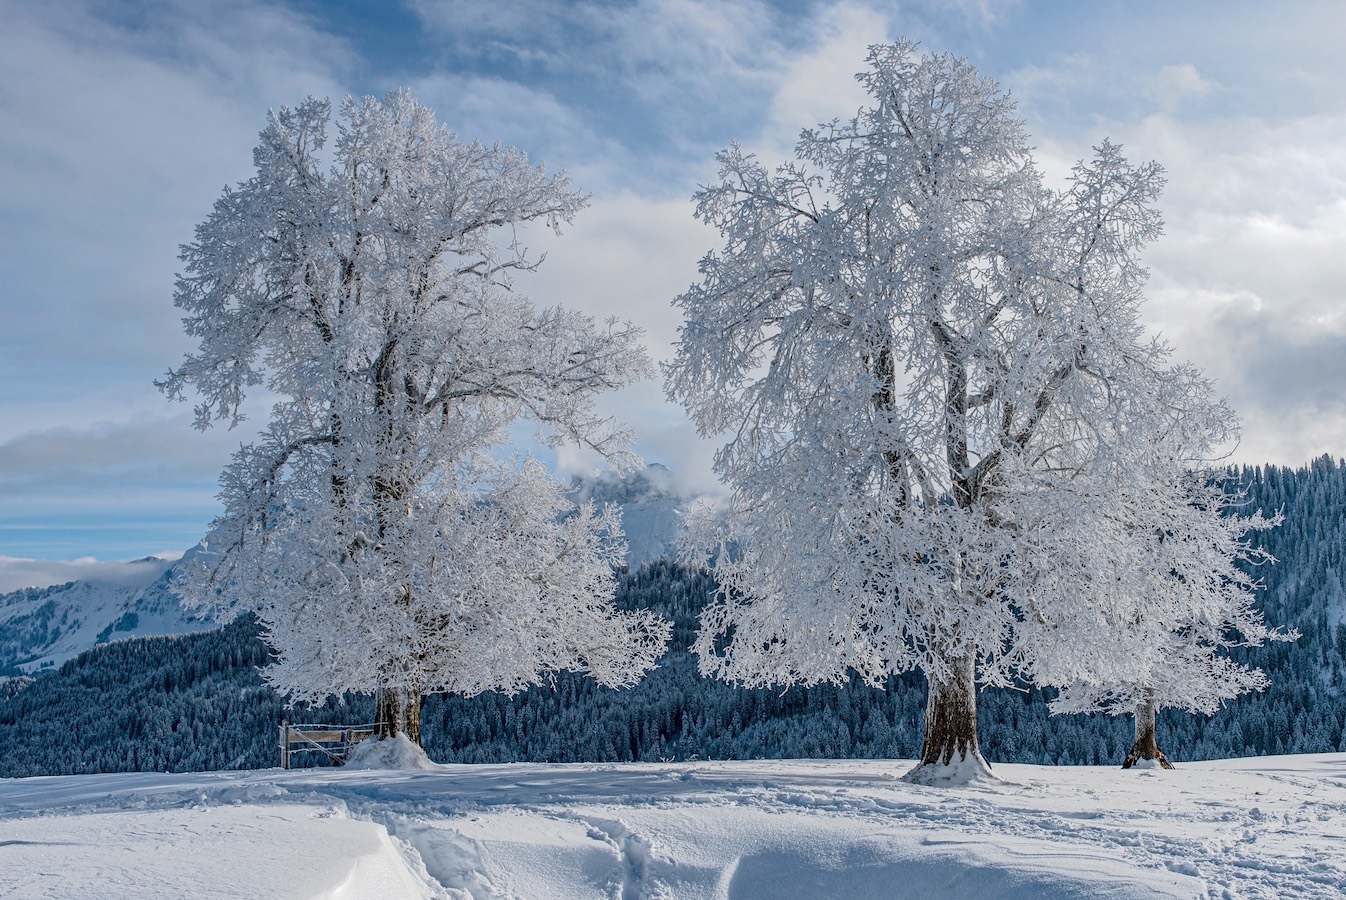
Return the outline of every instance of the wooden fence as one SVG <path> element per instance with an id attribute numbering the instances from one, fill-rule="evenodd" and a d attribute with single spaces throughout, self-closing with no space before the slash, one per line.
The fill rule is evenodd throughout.
<path id="1" fill-rule="evenodd" d="M 314 752 L 321 753 L 337 764 L 344 762 L 352 748 L 362 740 L 372 735 L 374 731 L 373 725 L 339 726 L 319 724 L 291 724 L 283 721 L 280 726 L 279 743 L 282 769 L 291 769 L 291 756 L 297 753 Z"/>

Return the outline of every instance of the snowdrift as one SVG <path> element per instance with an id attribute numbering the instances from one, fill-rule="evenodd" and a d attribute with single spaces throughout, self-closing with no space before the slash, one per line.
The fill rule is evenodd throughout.
<path id="1" fill-rule="evenodd" d="M 1087 767 L 996 766 L 1000 781 L 930 789 L 898 781 L 910 761 L 704 762 L 675 764 L 438 766 L 404 770 L 312 770 L 48 777 L 0 780 L 0 896 L 153 898 L 157 897 L 668 898 L 779 900 L 786 898 L 964 898 L 1340 897 L 1346 894 L 1346 753 L 1186 764 L 1173 772 Z"/>

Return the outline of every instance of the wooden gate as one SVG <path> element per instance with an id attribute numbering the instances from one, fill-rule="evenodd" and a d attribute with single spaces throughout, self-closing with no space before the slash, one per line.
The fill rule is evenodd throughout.
<path id="1" fill-rule="evenodd" d="M 339 764 L 345 761 L 352 747 L 374 733 L 374 725 L 336 726 L 321 724 L 294 724 L 283 721 L 280 726 L 280 749 L 282 770 L 291 768 L 291 756 L 297 753 L 314 752 L 323 754 L 332 761 Z"/>

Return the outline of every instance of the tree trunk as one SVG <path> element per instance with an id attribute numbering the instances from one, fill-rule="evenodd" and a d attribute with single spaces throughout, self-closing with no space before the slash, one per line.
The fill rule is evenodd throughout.
<path id="1" fill-rule="evenodd" d="M 380 688 L 375 695 L 376 710 L 374 726 L 374 736 L 379 739 L 394 737 L 400 734 L 404 735 L 416 746 L 421 747 L 421 697 L 419 691 L 409 691 L 402 689 Z"/>
<path id="2" fill-rule="evenodd" d="M 965 763 L 970 764 L 962 775 L 990 774 L 990 767 L 980 753 L 977 732 L 977 714 L 974 657 L 969 653 L 950 660 L 943 678 L 930 672 L 924 735 L 919 764 L 905 778 L 918 783 L 933 783 L 948 780 L 934 770 Z"/>
<path id="3" fill-rule="evenodd" d="M 1132 748 L 1125 760 L 1122 767 L 1127 770 L 1141 760 L 1156 761 L 1164 769 L 1174 769 L 1172 765 L 1157 745 L 1156 734 L 1156 703 L 1153 689 L 1147 689 L 1137 703 L 1135 713 L 1135 740 Z"/>

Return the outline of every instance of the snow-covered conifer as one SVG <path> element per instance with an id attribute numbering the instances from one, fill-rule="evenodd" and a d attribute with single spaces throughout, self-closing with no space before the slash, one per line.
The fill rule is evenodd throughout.
<path id="1" fill-rule="evenodd" d="M 715 546 L 720 597 L 704 614 L 698 645 L 704 671 L 749 684 L 838 681 L 851 669 L 873 684 L 916 666 L 928 675 L 929 697 L 917 781 L 985 771 L 976 733 L 976 685 L 1025 673 L 1050 681 L 1075 657 L 1104 654 L 1093 670 L 1111 669 L 1130 651 L 1124 629 L 1107 631 L 1117 646 L 1084 642 L 1087 630 L 1072 624 L 1082 611 L 1126 609 L 1129 521 L 1115 513 L 1114 500 L 1147 461 L 1144 421 L 1173 418 L 1169 349 L 1145 338 L 1137 316 L 1145 274 L 1136 254 L 1162 227 L 1152 205 L 1163 183 L 1158 165 L 1131 166 L 1110 142 L 1075 169 L 1064 191 L 1044 186 L 1011 99 L 960 58 L 919 55 L 913 42 L 871 48 L 861 81 L 873 100 L 852 119 L 803 131 L 793 161 L 772 169 L 734 145 L 719 155 L 721 180 L 697 193 L 697 217 L 719 228 L 725 243 L 701 261 L 702 280 L 674 301 L 685 313 L 676 359 L 666 369 L 668 393 L 686 406 L 703 435 L 725 435 L 715 466 L 732 493 L 726 508 L 697 522 L 702 547 Z"/>
<path id="2" fill-rule="evenodd" d="M 184 327 L 201 344 L 159 385 L 172 398 L 197 390 L 197 427 L 239 422 L 245 394 L 262 385 L 278 398 L 259 440 L 239 450 L 221 478 L 225 508 L 191 591 L 197 602 L 257 608 L 278 658 L 267 676 L 278 688 L 303 701 L 348 691 L 377 693 L 379 731 L 418 737 L 422 692 L 516 690 L 561 667 L 586 671 L 605 684 L 628 685 L 653 664 L 667 638 L 668 625 L 649 615 L 616 612 L 612 568 L 624 552 L 619 522 L 590 508 L 567 509 L 560 486 L 535 462 L 508 457 L 509 429 L 522 418 L 535 421 L 542 441 L 586 444 L 625 469 L 633 464 L 629 435 L 595 411 L 594 395 L 650 373 L 637 328 L 613 320 L 599 327 L 588 317 L 559 307 L 540 309 L 512 289 L 511 274 L 535 268 L 517 228 L 532 221 L 557 230 L 586 204 L 563 174 L 550 175 L 513 148 L 460 142 L 406 92 L 343 102 L 328 166 L 323 164 L 330 105 L 316 98 L 272 114 L 254 153 L 256 176 L 225 192 L 183 253 L 175 304 L 185 311 Z"/>

